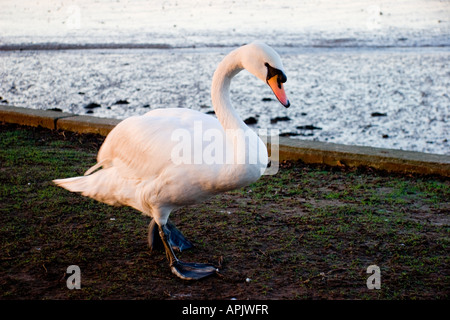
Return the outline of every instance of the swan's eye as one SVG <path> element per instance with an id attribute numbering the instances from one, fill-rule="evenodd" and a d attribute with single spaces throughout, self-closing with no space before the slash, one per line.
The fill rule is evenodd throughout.
<path id="1" fill-rule="evenodd" d="M 278 85 L 281 89 L 281 83 L 285 83 L 287 80 L 287 78 L 285 74 L 280 70 L 272 67 L 267 63 L 265 63 L 265 67 L 266 66 L 268 70 L 267 75 L 267 81 L 275 76 L 279 76 L 277 78 Z"/>

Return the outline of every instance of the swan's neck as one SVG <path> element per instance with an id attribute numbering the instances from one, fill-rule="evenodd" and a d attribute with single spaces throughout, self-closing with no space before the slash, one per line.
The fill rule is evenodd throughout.
<path id="1" fill-rule="evenodd" d="M 232 181 L 233 187 L 238 187 L 246 185 L 257 180 L 265 170 L 268 162 L 267 148 L 257 134 L 244 123 L 232 105 L 230 98 L 230 86 L 232 78 L 244 68 L 242 64 L 243 46 L 233 51 L 224 58 L 214 73 L 211 92 L 213 105 L 216 115 L 224 130 L 227 140 L 231 142 L 233 146 L 232 155 L 234 160 L 231 171 L 227 169 L 227 177 L 224 181 Z"/>
<path id="2" fill-rule="evenodd" d="M 230 86 L 232 78 L 241 71 L 243 67 L 240 61 L 240 50 L 236 49 L 226 56 L 219 65 L 216 70 L 213 77 L 212 84 L 211 94 L 213 107 L 216 115 L 224 130 L 243 129 L 247 127 L 233 107 L 230 98 Z"/>

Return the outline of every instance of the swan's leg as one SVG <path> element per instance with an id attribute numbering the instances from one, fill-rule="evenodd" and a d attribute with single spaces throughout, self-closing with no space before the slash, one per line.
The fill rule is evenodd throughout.
<path id="1" fill-rule="evenodd" d="M 190 249 L 194 245 L 190 241 L 186 239 L 180 231 L 176 228 L 174 224 L 169 221 L 165 225 L 170 232 L 170 237 L 169 235 L 168 241 L 171 245 L 174 250 L 181 252 L 184 250 Z M 158 226 L 153 218 L 149 225 L 148 236 L 148 243 L 151 251 L 156 250 L 165 250 L 158 231 Z"/>
<path id="2" fill-rule="evenodd" d="M 156 220 L 152 219 L 149 225 L 148 230 L 148 244 L 150 248 L 151 251 L 155 251 L 159 250 L 160 251 L 164 250 L 164 246 L 161 239 L 159 235 L 158 226 L 155 221 Z"/>
<path id="3" fill-rule="evenodd" d="M 212 265 L 208 264 L 192 263 L 188 263 L 180 261 L 175 255 L 171 245 L 169 241 L 171 231 L 166 227 L 168 226 L 164 225 L 159 227 L 159 233 L 163 244 L 165 248 L 167 258 L 169 262 L 172 272 L 173 273 L 182 279 L 187 280 L 198 280 L 211 275 L 215 274 L 218 270 Z"/>

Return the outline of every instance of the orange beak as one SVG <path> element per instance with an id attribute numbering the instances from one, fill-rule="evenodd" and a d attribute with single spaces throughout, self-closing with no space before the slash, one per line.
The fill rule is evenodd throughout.
<path id="1" fill-rule="evenodd" d="M 267 80 L 268 85 L 269 85 L 277 98 L 282 105 L 287 108 L 290 106 L 290 102 L 287 98 L 284 88 L 279 75 L 276 75 L 271 78 Z"/>

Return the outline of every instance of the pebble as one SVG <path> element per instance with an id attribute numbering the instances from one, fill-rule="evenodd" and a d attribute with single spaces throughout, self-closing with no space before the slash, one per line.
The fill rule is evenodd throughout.
<path id="1" fill-rule="evenodd" d="M 276 122 L 283 121 L 287 121 L 292 120 L 289 117 L 285 116 L 281 117 L 276 117 L 270 120 L 271 124 L 278 123 Z"/>
<path id="2" fill-rule="evenodd" d="M 318 127 L 313 126 L 315 125 L 305 125 L 303 126 L 297 126 L 297 129 L 304 130 L 322 130 L 322 128 Z"/>
<path id="3" fill-rule="evenodd" d="M 387 116 L 387 113 L 374 112 L 370 114 L 372 115 L 370 116 L 375 117 L 383 117 Z"/>
<path id="4" fill-rule="evenodd" d="M 126 100 L 119 100 L 115 102 L 114 105 L 121 105 L 128 104 L 130 103 Z"/>
<path id="5" fill-rule="evenodd" d="M 102 106 L 96 103 L 91 103 L 87 105 L 83 108 L 88 109 L 92 109 L 99 108 Z"/>
<path id="6" fill-rule="evenodd" d="M 252 125 L 250 124 L 255 124 L 257 123 L 257 119 L 254 117 L 250 117 L 246 119 L 245 118 L 244 123 L 245 123 L 249 125 L 249 124 Z"/>

